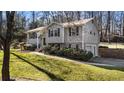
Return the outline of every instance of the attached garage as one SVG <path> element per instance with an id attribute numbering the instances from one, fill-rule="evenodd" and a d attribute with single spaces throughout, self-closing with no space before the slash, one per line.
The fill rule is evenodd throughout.
<path id="1" fill-rule="evenodd" d="M 88 51 L 92 52 L 94 56 L 98 56 L 98 46 L 94 44 L 86 44 L 85 46 L 85 50 Z"/>

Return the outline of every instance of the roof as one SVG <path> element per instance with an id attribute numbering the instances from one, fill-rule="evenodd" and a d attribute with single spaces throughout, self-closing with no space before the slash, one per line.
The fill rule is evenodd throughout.
<path id="1" fill-rule="evenodd" d="M 25 33 L 35 32 L 42 31 L 46 29 L 45 25 L 44 27 L 40 27 L 30 30 L 29 30 Z"/>
<path id="2" fill-rule="evenodd" d="M 95 18 L 88 18 L 90 19 L 86 19 L 78 20 L 70 22 L 60 23 L 56 23 L 54 22 L 50 24 L 47 26 L 42 27 L 38 27 L 38 28 L 27 31 L 26 33 L 35 32 L 40 31 L 44 31 L 45 29 L 53 24 L 63 25 L 61 26 L 66 27 L 79 26 L 85 24 L 88 22 L 89 22 Z"/>
<path id="3" fill-rule="evenodd" d="M 94 19 L 95 18 L 91 18 L 87 19 L 77 20 L 72 22 L 68 22 L 62 23 L 63 27 L 68 27 L 75 26 L 79 26 L 85 24 L 90 21 Z"/>

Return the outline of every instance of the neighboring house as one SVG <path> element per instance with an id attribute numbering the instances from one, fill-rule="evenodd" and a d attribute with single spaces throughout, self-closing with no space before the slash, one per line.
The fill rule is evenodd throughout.
<path id="1" fill-rule="evenodd" d="M 60 47 L 66 47 L 87 50 L 92 52 L 94 56 L 98 56 L 98 51 L 99 37 L 96 23 L 94 18 L 89 18 L 91 19 L 85 19 L 77 21 L 62 23 L 52 23 L 45 27 L 41 27 L 31 30 L 27 31 L 27 43 L 29 44 L 33 44 L 37 45 L 37 48 L 42 48 L 49 45 L 58 45 Z"/>

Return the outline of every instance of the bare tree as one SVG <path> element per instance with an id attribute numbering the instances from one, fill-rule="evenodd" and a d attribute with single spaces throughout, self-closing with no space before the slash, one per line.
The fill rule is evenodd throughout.
<path id="1" fill-rule="evenodd" d="M 103 40 L 103 36 L 102 25 L 102 15 L 103 17 L 102 12 L 99 12 L 98 19 L 98 23 L 97 21 L 98 25 L 98 31 L 100 35 L 100 40 L 102 41 Z"/>
<path id="2" fill-rule="evenodd" d="M 108 41 L 110 44 L 110 24 L 111 18 L 110 11 L 108 11 L 107 14 L 107 22 L 106 29 L 105 36 L 107 36 Z"/>
<path id="3" fill-rule="evenodd" d="M 33 28 L 36 28 L 34 27 L 35 21 L 35 13 L 36 12 L 32 11 L 32 20 Z"/>
<path id="4" fill-rule="evenodd" d="M 2 73 L 2 80 L 5 81 L 9 81 L 10 79 L 9 65 L 10 57 L 10 46 L 13 34 L 14 26 L 14 20 L 15 12 L 13 11 L 9 12 L 11 11 L 7 11 L 6 13 L 6 17 L 7 25 L 6 23 L 7 27 L 7 30 L 3 32 L 6 32 L 4 37 L 4 35 L 2 35 L 2 31 L 0 35 L 0 40 L 2 43 L 4 50 L 3 49 L 4 54 L 3 58 Z M 1 23 L 0 25 L 2 26 Z M 2 15 L 2 12 L 1 13 Z M 1 22 L 2 24 L 2 21 Z"/>
<path id="5" fill-rule="evenodd" d="M 2 34 L 2 11 L 0 11 L 0 34 Z M 2 49 L 2 43 L 3 43 L 1 39 L 0 40 L 0 49 Z"/>
<path id="6" fill-rule="evenodd" d="M 80 20 L 81 18 L 81 11 L 77 11 L 77 19 Z"/>
<path id="7" fill-rule="evenodd" d="M 124 13 L 122 13 L 122 17 L 123 15 L 122 20 L 122 25 L 123 37 L 124 35 Z"/>

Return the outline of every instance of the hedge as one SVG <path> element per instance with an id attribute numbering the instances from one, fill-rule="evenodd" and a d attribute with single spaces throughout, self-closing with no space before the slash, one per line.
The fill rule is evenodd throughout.
<path id="1" fill-rule="evenodd" d="M 74 59 L 85 61 L 87 61 L 93 57 L 93 54 L 90 52 L 79 49 L 78 50 L 71 48 L 60 48 L 60 49 L 56 47 L 52 47 L 48 46 L 49 47 L 46 47 L 43 49 L 44 53 L 49 54 L 60 56 Z"/>

